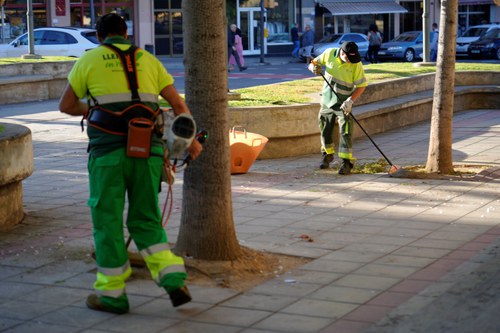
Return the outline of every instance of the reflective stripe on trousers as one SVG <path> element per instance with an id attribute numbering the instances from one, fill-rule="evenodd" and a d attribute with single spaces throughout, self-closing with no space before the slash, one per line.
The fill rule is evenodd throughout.
<path id="1" fill-rule="evenodd" d="M 162 285 L 162 282 L 166 275 L 173 273 L 186 273 L 183 259 L 175 255 L 169 248 L 168 244 L 163 243 L 161 244 L 156 244 L 148 248 L 141 250 L 140 253 L 144 259 L 148 268 L 150 271 L 153 279 L 158 285 Z"/>
<path id="2" fill-rule="evenodd" d="M 125 293 L 125 282 L 128 277 L 130 277 L 132 270 L 128 261 L 122 267 L 114 268 L 108 268 L 98 267 L 97 278 L 94 284 L 95 289 L 99 295 L 117 298 Z"/>

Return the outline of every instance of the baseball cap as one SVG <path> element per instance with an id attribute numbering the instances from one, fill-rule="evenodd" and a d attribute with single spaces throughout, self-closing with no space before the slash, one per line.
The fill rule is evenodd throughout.
<path id="1" fill-rule="evenodd" d="M 358 51 L 358 47 L 356 43 L 350 41 L 346 41 L 341 45 L 341 49 L 346 53 L 347 57 L 351 63 L 357 63 L 361 61 L 361 59 L 360 55 Z"/>

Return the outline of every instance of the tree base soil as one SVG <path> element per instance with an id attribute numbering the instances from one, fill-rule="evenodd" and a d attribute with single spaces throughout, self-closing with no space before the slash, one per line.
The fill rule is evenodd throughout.
<path id="1" fill-rule="evenodd" d="M 238 259 L 231 261 L 198 260 L 191 258 L 184 258 L 186 268 L 188 275 L 187 284 L 218 287 L 230 288 L 237 291 L 245 291 L 268 280 L 275 278 L 287 272 L 296 267 L 304 265 L 312 259 L 259 251 L 244 247 L 241 247 L 242 254 Z M 129 252 L 129 258 L 133 267 L 133 278 L 139 278 L 150 279 L 150 275 L 142 259 L 138 253 L 134 252 Z"/>

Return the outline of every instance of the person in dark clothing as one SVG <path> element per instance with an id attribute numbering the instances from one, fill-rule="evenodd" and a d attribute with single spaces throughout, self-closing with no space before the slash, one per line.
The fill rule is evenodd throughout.
<path id="1" fill-rule="evenodd" d="M 377 63 L 379 62 L 378 58 L 378 54 L 382 41 L 382 37 L 380 33 L 376 24 L 371 24 L 367 36 L 369 43 L 369 45 L 367 53 L 367 60 L 371 62 L 372 63 Z"/>
<path id="2" fill-rule="evenodd" d="M 292 52 L 292 57 L 297 58 L 299 57 L 298 53 L 300 48 L 300 40 L 297 25 L 296 23 L 293 23 L 292 26 L 290 33 L 291 33 L 291 39 L 294 46 L 294 48 Z"/>
<path id="3" fill-rule="evenodd" d="M 307 24 L 305 26 L 305 31 L 301 37 L 300 39 L 301 41 L 301 50 L 300 52 L 302 56 L 306 58 L 310 58 L 311 57 L 311 53 L 314 43 L 314 33 L 312 29 L 311 30 L 311 25 Z"/>
<path id="4" fill-rule="evenodd" d="M 231 56 L 232 54 L 236 62 L 238 67 L 240 71 L 240 72 L 246 70 L 247 68 L 248 67 L 242 65 L 240 61 L 239 55 L 238 55 L 236 46 L 235 45 L 235 37 L 237 29 L 237 27 L 235 24 L 231 24 L 229 29 L 228 30 L 227 38 L 228 40 L 228 63 Z"/>

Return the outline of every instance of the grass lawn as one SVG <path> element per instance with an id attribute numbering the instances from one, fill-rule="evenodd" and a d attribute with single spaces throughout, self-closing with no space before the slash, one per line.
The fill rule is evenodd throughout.
<path id="1" fill-rule="evenodd" d="M 306 103 L 310 102 L 310 94 L 319 93 L 324 82 L 320 75 L 311 78 L 280 83 L 232 90 L 241 94 L 241 99 L 237 100 L 229 101 L 229 106 L 239 107 L 246 106 L 281 105 Z M 364 66 L 368 82 L 374 82 L 407 77 L 428 73 L 432 73 L 436 71 L 436 66 L 424 66 L 416 67 L 411 63 L 381 63 L 379 64 L 369 64 Z M 456 63 L 456 71 L 500 71 L 500 64 L 476 63 Z"/>
<path id="2" fill-rule="evenodd" d="M 0 58 L 0 65 L 4 65 L 22 63 L 44 62 L 68 61 L 76 61 L 77 58 L 71 57 L 55 56 L 52 56 L 48 57 L 43 57 L 39 59 L 22 59 L 21 57 L 11 58 Z"/>

